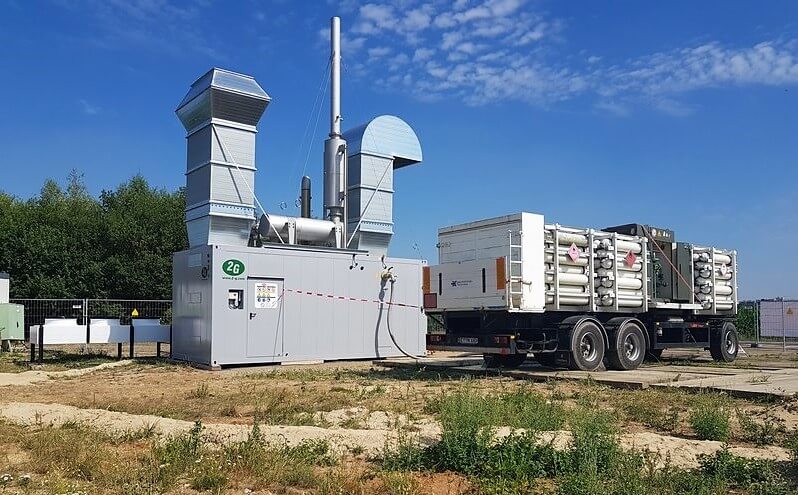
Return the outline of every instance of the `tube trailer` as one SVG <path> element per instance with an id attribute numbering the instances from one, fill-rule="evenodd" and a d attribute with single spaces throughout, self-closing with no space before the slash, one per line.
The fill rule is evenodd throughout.
<path id="1" fill-rule="evenodd" d="M 737 252 L 676 241 L 673 230 L 638 224 L 621 225 L 600 230 L 545 224 L 543 215 L 525 212 L 438 229 L 439 264 L 423 268 L 424 311 L 442 325 L 445 333 L 430 333 L 427 337 L 428 350 L 458 350 L 483 353 L 487 366 L 518 366 L 530 355 L 545 366 L 567 366 L 573 369 L 594 370 L 604 361 L 608 369 L 635 370 L 647 356 L 659 357 L 665 348 L 686 347 L 709 349 L 714 360 L 730 362 L 737 358 L 738 338 L 734 322 L 737 311 Z"/>

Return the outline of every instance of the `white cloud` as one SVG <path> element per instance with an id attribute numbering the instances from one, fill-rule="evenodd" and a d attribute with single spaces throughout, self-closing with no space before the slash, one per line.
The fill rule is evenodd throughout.
<path id="1" fill-rule="evenodd" d="M 392 52 L 391 48 L 387 47 L 376 47 L 374 48 L 368 48 L 367 52 L 370 59 L 375 59 L 382 58 Z"/>
<path id="2" fill-rule="evenodd" d="M 454 18 L 453 14 L 449 12 L 445 12 L 437 16 L 434 21 L 434 24 L 436 27 L 444 29 L 453 27 L 457 25 L 457 22 Z"/>
<path id="3" fill-rule="evenodd" d="M 388 5 L 366 4 L 361 7 L 359 12 L 362 19 L 374 22 L 379 26 L 384 26 L 393 21 L 394 19 L 393 7 Z"/>
<path id="4" fill-rule="evenodd" d="M 90 103 L 84 99 L 79 99 L 78 102 L 81 108 L 81 111 L 86 115 L 92 116 L 100 113 L 102 109 L 98 106 Z"/>
<path id="5" fill-rule="evenodd" d="M 435 53 L 435 49 L 425 48 L 419 48 L 415 50 L 412 61 L 417 62 L 422 62 L 431 58 Z"/>
<path id="6" fill-rule="evenodd" d="M 457 46 L 463 38 L 463 35 L 459 32 L 447 32 L 442 34 L 441 48 L 446 51 Z"/>
<path id="7" fill-rule="evenodd" d="M 620 117 L 625 117 L 631 114 L 631 110 L 627 105 L 613 101 L 604 100 L 600 100 L 594 104 L 595 108 L 603 112 L 607 112 Z"/>
<path id="8" fill-rule="evenodd" d="M 408 12 L 403 22 L 403 28 L 413 31 L 425 29 L 431 24 L 431 15 L 423 9 L 419 8 L 420 9 L 414 9 Z"/>
<path id="9" fill-rule="evenodd" d="M 87 0 L 83 2 L 53 2 L 56 6 L 72 12 L 79 16 L 83 31 L 80 40 L 108 50 L 117 50 L 124 47 L 133 46 L 163 53 L 176 57 L 184 57 L 188 50 L 216 60 L 224 58 L 220 47 L 223 43 L 215 36 L 201 30 L 198 21 L 206 12 L 208 5 L 205 1 L 185 4 L 169 0 Z"/>
<path id="10" fill-rule="evenodd" d="M 450 97 L 473 105 L 502 101 L 519 101 L 545 108 L 561 101 L 582 97 L 596 110 L 620 116 L 630 115 L 639 106 L 675 116 L 689 116 L 698 107 L 685 101 L 687 93 L 696 89 L 740 85 L 798 85 L 798 42 L 771 41 L 748 47 L 735 47 L 713 42 L 666 52 L 646 54 L 623 61 L 612 61 L 612 55 L 582 51 L 572 54 L 566 53 L 564 20 L 541 14 L 521 0 L 458 0 L 452 3 L 442 1 L 404 0 L 393 5 L 370 3 L 361 7 L 353 30 L 369 60 L 384 58 L 391 75 L 379 74 L 376 80 L 426 101 Z M 363 69 L 372 73 L 385 65 L 366 64 Z M 414 77 L 400 78 L 399 68 Z"/>
<path id="11" fill-rule="evenodd" d="M 409 56 L 404 53 L 399 53 L 393 57 L 389 62 L 388 66 L 390 71 L 397 71 L 403 66 L 410 62 Z"/>
<path id="12" fill-rule="evenodd" d="M 794 84 L 798 83 L 798 53 L 789 49 L 784 43 L 770 42 L 762 42 L 750 48 L 732 48 L 724 47 L 718 43 L 709 43 L 700 46 L 646 56 L 632 62 L 629 67 L 615 68 L 609 72 L 610 86 L 617 91 L 637 91 L 648 94 L 678 93 L 702 88 L 726 85 L 748 85 L 752 84 L 773 85 Z"/>

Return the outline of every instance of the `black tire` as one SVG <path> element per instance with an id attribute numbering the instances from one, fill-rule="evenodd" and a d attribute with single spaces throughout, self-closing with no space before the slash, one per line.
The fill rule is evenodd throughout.
<path id="1" fill-rule="evenodd" d="M 570 331 L 570 368 L 575 370 L 592 371 L 598 368 L 604 359 L 605 349 L 605 344 L 602 329 L 595 321 L 587 320 L 580 323 Z"/>
<path id="2" fill-rule="evenodd" d="M 626 321 L 619 326 L 616 330 L 610 333 L 609 338 L 609 347 L 607 350 L 607 355 L 609 367 L 616 370 L 632 370 L 638 368 L 645 358 L 646 352 L 646 342 L 643 328 L 641 324 L 635 321 Z"/>
<path id="3" fill-rule="evenodd" d="M 482 355 L 487 368 L 518 368 L 526 359 L 526 354 L 489 354 L 487 353 Z"/>
<path id="4" fill-rule="evenodd" d="M 646 359 L 647 361 L 658 362 L 661 360 L 664 349 L 649 349 L 646 354 Z"/>
<path id="5" fill-rule="evenodd" d="M 722 326 L 713 328 L 710 335 L 710 352 L 713 359 L 719 362 L 732 362 L 736 360 L 739 349 L 739 341 L 736 326 L 731 322 L 724 322 Z"/>
<path id="6" fill-rule="evenodd" d="M 544 353 L 535 353 L 534 356 L 535 360 L 542 366 L 552 368 L 556 368 L 558 363 L 557 354 L 553 352 Z"/>

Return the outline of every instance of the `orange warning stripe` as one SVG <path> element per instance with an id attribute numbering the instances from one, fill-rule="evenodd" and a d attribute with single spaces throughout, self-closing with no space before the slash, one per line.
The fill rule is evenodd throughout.
<path id="1" fill-rule="evenodd" d="M 423 279 L 422 288 L 422 294 L 426 294 L 431 292 L 430 287 L 431 289 L 431 274 L 429 265 L 422 268 Z"/>
<path id="2" fill-rule="evenodd" d="M 497 290 L 506 290 L 506 264 L 505 257 L 500 257 L 496 259 L 496 286 Z"/>

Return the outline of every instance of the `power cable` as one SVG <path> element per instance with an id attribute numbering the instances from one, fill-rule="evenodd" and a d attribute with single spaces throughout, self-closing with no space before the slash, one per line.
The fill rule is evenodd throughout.
<path id="1" fill-rule="evenodd" d="M 416 356 L 410 354 L 403 349 L 398 343 L 393 333 L 391 328 L 390 321 L 391 309 L 393 305 L 393 295 L 394 291 L 395 277 L 391 274 L 389 281 L 391 285 L 390 286 L 390 291 L 388 307 L 386 319 L 388 333 L 393 343 L 400 352 L 404 355 L 415 360 L 419 360 L 420 358 Z"/>

